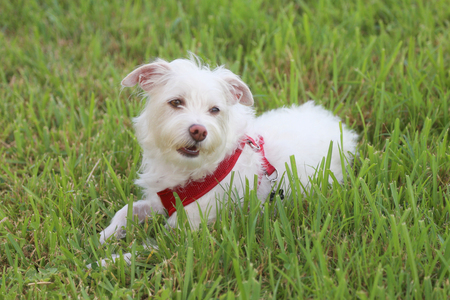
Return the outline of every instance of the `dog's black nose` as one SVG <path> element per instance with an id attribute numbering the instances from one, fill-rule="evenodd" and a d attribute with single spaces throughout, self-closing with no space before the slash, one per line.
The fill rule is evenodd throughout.
<path id="1" fill-rule="evenodd" d="M 205 139 L 207 135 L 207 131 L 205 127 L 196 123 L 189 128 L 189 132 L 191 136 L 194 140 L 199 142 L 204 140 Z"/>

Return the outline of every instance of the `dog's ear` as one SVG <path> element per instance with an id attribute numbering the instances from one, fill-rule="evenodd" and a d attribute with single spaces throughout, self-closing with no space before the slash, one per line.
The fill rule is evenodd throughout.
<path id="1" fill-rule="evenodd" d="M 251 106 L 254 102 L 252 93 L 248 87 L 239 77 L 229 70 L 225 69 L 222 65 L 213 71 L 217 75 L 226 82 L 233 98 L 233 104 L 239 103 L 247 106 Z"/>
<path id="2" fill-rule="evenodd" d="M 252 106 L 254 102 L 252 93 L 251 92 L 247 85 L 235 75 L 235 76 L 231 77 L 227 77 L 223 79 L 228 83 L 230 87 L 230 91 L 236 102 L 247 106 Z"/>
<path id="3" fill-rule="evenodd" d="M 131 87 L 139 83 L 140 87 L 145 91 L 149 91 L 159 79 L 170 71 L 169 63 L 163 60 L 158 60 L 152 63 L 144 65 L 136 69 L 129 74 L 122 80 L 121 85 L 125 87 Z"/>

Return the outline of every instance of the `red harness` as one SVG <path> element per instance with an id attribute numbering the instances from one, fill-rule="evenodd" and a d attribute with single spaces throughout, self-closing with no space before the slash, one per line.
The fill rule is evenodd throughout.
<path id="1" fill-rule="evenodd" d="M 199 181 L 193 181 L 183 187 L 178 186 L 173 189 L 168 188 L 157 193 L 160 198 L 163 205 L 167 211 L 170 217 L 176 210 L 176 201 L 174 193 L 177 193 L 183 205 L 186 206 L 200 198 L 215 187 L 231 172 L 240 156 L 246 143 L 257 153 L 261 153 L 262 157 L 262 163 L 264 174 L 268 177 L 272 175 L 277 169 L 271 165 L 265 156 L 264 147 L 263 149 L 264 142 L 263 137 L 258 136 L 258 142 L 246 135 L 244 139 L 240 144 L 238 148 L 234 151 L 234 153 L 224 159 L 219 165 L 213 174 L 207 176 Z M 261 183 L 261 174 L 259 180 Z"/>

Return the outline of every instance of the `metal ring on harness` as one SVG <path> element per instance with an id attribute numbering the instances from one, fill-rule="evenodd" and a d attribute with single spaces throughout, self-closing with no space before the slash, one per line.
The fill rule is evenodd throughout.
<path id="1" fill-rule="evenodd" d="M 248 140 L 247 141 L 247 142 L 249 146 L 257 151 L 260 151 L 261 149 L 261 147 L 253 142 L 254 141 Z"/>
<path id="2" fill-rule="evenodd" d="M 271 174 L 270 177 L 268 174 L 265 174 L 266 178 L 272 183 L 274 183 L 278 180 L 279 176 L 279 173 L 277 169 L 275 167 L 275 171 L 273 174 L 272 172 L 272 176 L 275 173 L 276 175 L 277 176 L 273 179 L 270 179 Z"/>

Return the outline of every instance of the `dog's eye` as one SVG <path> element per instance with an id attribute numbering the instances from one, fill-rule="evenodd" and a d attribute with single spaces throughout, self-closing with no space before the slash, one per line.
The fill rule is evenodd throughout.
<path id="1" fill-rule="evenodd" d="M 176 108 L 183 104 L 183 101 L 179 99 L 175 99 L 170 101 L 169 100 L 169 104 Z"/>
<path id="2" fill-rule="evenodd" d="M 217 107 L 213 107 L 210 109 L 210 113 L 215 114 L 219 113 L 220 111 L 221 110 Z"/>

